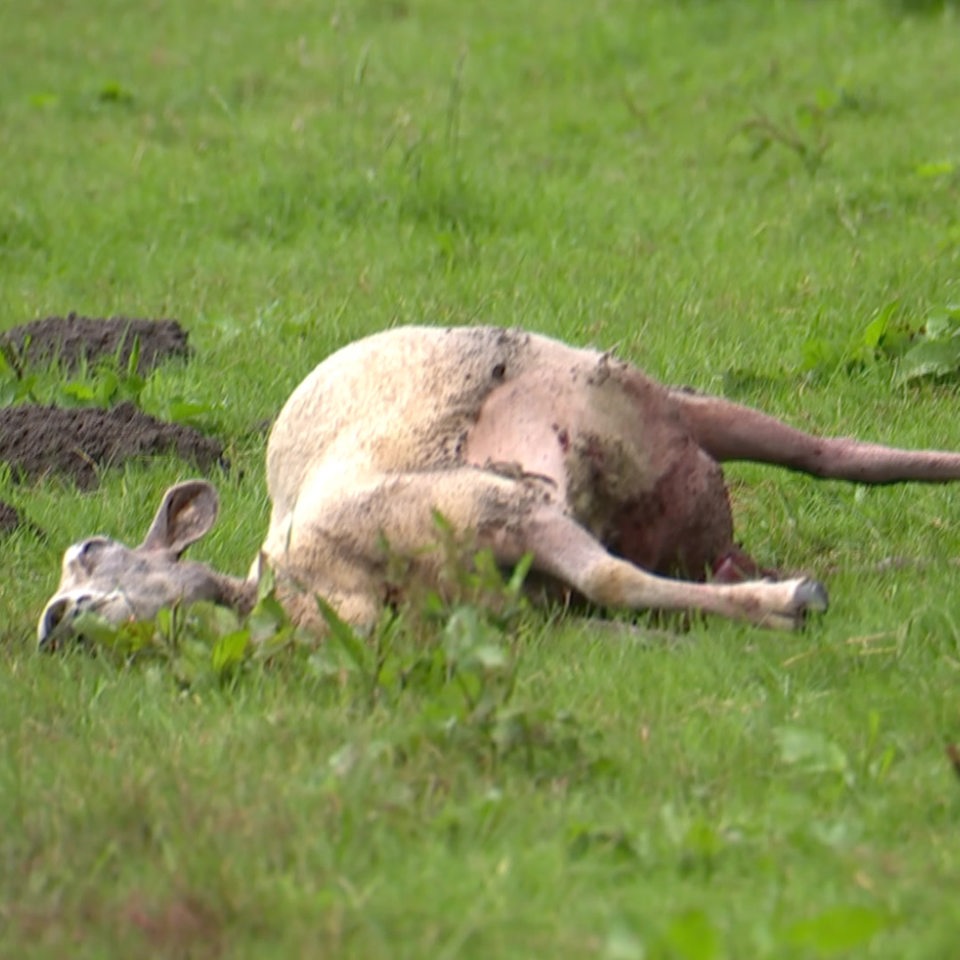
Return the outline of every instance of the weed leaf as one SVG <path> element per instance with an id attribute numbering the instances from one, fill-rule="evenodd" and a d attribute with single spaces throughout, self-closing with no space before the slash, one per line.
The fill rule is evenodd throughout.
<path id="1" fill-rule="evenodd" d="M 250 641 L 250 633 L 246 630 L 239 630 L 220 637 L 216 642 L 212 651 L 211 658 L 213 669 L 218 675 L 223 676 L 242 664 L 246 657 Z"/>
<path id="2" fill-rule="evenodd" d="M 897 382 L 903 384 L 929 377 L 939 378 L 951 376 L 960 370 L 960 337 L 948 340 L 925 340 L 918 343 L 904 354 L 900 361 Z"/>
<path id="3" fill-rule="evenodd" d="M 843 775 L 848 772 L 849 765 L 847 756 L 840 746 L 817 731 L 791 726 L 782 726 L 773 731 L 780 752 L 781 762 L 807 773 L 835 773 Z"/>
<path id="4" fill-rule="evenodd" d="M 811 918 L 796 922 L 786 929 L 784 938 L 796 945 L 812 948 L 820 956 L 825 957 L 849 951 L 866 945 L 877 933 L 890 926 L 890 918 L 878 910 L 864 906 L 846 905 L 831 908 Z"/>
<path id="5" fill-rule="evenodd" d="M 679 914 L 671 922 L 663 938 L 674 954 L 687 960 L 712 960 L 719 955 L 719 940 L 716 929 L 709 918 L 702 910 L 692 909 Z"/>
<path id="6" fill-rule="evenodd" d="M 341 648 L 358 671 L 368 677 L 372 675 L 373 671 L 370 652 L 366 645 L 350 625 L 344 621 L 327 601 L 318 595 L 315 599 L 318 609 L 325 621 L 330 631 L 330 638 Z"/>
<path id="7" fill-rule="evenodd" d="M 611 928 L 607 935 L 602 956 L 606 960 L 645 960 L 647 953 L 642 940 L 631 930 L 623 924 L 617 924 Z"/>

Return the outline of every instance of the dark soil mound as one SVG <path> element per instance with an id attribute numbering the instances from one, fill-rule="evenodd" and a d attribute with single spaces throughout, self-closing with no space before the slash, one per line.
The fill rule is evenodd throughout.
<path id="1" fill-rule="evenodd" d="M 118 357 L 121 367 L 126 368 L 135 343 L 139 343 L 138 374 L 146 374 L 167 357 L 186 357 L 189 353 L 187 333 L 176 320 L 152 320 L 117 317 L 106 319 L 87 318 L 71 313 L 66 317 L 52 317 L 36 320 L 14 328 L 0 335 L 0 348 L 17 367 L 46 363 L 59 359 L 68 370 L 74 370 L 84 361 L 91 363 L 103 357 Z"/>
<path id="2" fill-rule="evenodd" d="M 133 404 L 125 403 L 109 410 L 87 408 L 73 409 L 28 405 L 0 408 L 0 459 L 10 464 L 14 477 L 35 477 L 51 472 L 64 473 L 73 478 L 80 488 L 96 486 L 98 469 L 119 464 L 128 459 L 153 455 L 172 451 L 204 471 L 222 461 L 222 445 L 188 426 L 162 422 L 138 410 Z"/>
<path id="3" fill-rule="evenodd" d="M 18 512 L 11 506 L 0 500 L 0 536 L 1 536 L 13 531 L 19 524 L 20 520 Z"/>

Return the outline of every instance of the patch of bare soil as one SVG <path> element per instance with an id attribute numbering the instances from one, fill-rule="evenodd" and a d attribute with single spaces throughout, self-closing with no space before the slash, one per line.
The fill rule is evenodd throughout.
<path id="1" fill-rule="evenodd" d="M 50 317 L 33 321 L 13 328 L 0 335 L 0 349 L 17 369 L 59 360 L 67 370 L 75 370 L 84 362 L 91 363 L 103 357 L 117 357 L 121 367 L 126 368 L 135 343 L 139 343 L 138 373 L 144 375 L 169 357 L 185 357 L 189 355 L 188 334 L 175 319 L 154 320 L 117 317 L 102 319 L 83 317 L 71 312 L 67 317 Z"/>
<path id="2" fill-rule="evenodd" d="M 205 471 L 218 463 L 223 464 L 223 449 L 220 443 L 189 426 L 163 422 L 144 413 L 129 402 L 108 410 L 90 408 L 72 409 L 32 405 L 19 405 L 0 409 L 0 460 L 8 463 L 15 478 L 31 478 L 54 472 L 64 474 L 74 479 L 78 487 L 86 489 L 96 486 L 98 470 L 110 466 L 116 466 L 129 459 L 173 452 Z"/>
<path id="3" fill-rule="evenodd" d="M 0 537 L 13 531 L 19 525 L 20 521 L 19 515 L 15 508 L 1 501 L 0 502 Z"/>
<path id="4" fill-rule="evenodd" d="M 121 912 L 121 919 L 125 919 L 143 934 L 155 956 L 183 958 L 217 958 L 223 954 L 225 935 L 223 918 L 202 900 L 192 895 L 178 896 L 160 904 L 151 904 L 134 894 L 125 910 Z"/>

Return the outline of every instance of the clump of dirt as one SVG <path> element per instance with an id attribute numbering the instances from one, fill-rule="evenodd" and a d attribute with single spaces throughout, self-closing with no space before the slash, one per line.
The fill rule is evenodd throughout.
<path id="1" fill-rule="evenodd" d="M 196 895 L 187 893 L 175 895 L 164 902 L 151 903 L 138 894 L 134 894 L 119 915 L 121 922 L 125 920 L 141 932 L 151 948 L 151 954 L 163 957 L 192 957 L 213 959 L 222 956 L 225 933 L 224 918 L 210 904 Z"/>
<path id="2" fill-rule="evenodd" d="M 16 509 L 4 502 L 0 501 L 0 537 L 11 532 L 19 526 L 20 522 L 20 518 Z"/>
<path id="3" fill-rule="evenodd" d="M 129 459 L 173 452 L 205 472 L 217 463 L 224 465 L 222 444 L 188 426 L 163 422 L 144 413 L 129 402 L 107 410 L 92 408 L 69 409 L 25 404 L 0 409 L 0 460 L 8 462 L 15 478 L 36 477 L 55 472 L 72 477 L 79 488 L 88 489 L 96 485 L 98 470 L 108 466 L 116 466 Z"/>
<path id="4" fill-rule="evenodd" d="M 75 371 L 83 362 L 92 363 L 104 357 L 117 358 L 121 367 L 126 368 L 135 344 L 139 344 L 137 374 L 144 375 L 169 357 L 185 357 L 189 355 L 188 334 L 175 319 L 152 320 L 117 317 L 102 319 L 83 317 L 71 312 L 68 316 L 39 319 L 13 328 L 0 335 L 0 348 L 16 368 L 58 361 L 69 371 Z"/>

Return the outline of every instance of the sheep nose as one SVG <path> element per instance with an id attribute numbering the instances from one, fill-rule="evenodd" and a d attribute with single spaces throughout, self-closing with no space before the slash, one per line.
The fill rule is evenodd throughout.
<path id="1" fill-rule="evenodd" d="M 45 609 L 41 617 L 38 627 L 38 646 L 40 650 L 54 649 L 56 645 L 58 629 L 66 621 L 75 617 L 91 599 L 89 595 L 83 595 L 79 597 L 62 597 L 52 600 Z"/>

